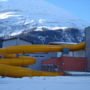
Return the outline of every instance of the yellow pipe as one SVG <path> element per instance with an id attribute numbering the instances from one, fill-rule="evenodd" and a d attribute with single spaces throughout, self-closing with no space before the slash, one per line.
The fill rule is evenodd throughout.
<path id="1" fill-rule="evenodd" d="M 40 71 L 30 70 L 26 68 L 19 67 L 13 66 L 8 66 L 11 65 L 27 65 L 28 63 L 31 64 L 35 63 L 35 60 L 33 59 L 27 59 L 27 58 L 23 56 L 24 57 L 20 56 L 19 58 L 14 58 L 17 56 L 15 55 L 14 54 L 25 53 L 29 53 L 44 52 L 58 52 L 63 50 L 63 48 L 68 48 L 72 51 L 81 50 L 85 49 L 85 43 L 79 43 L 81 44 L 69 45 L 30 45 L 16 46 L 4 48 L 0 49 L 0 55 L 5 55 L 3 56 L 8 58 L 9 59 L 1 59 L 0 70 L 0 75 L 4 76 L 19 77 L 23 77 L 27 76 L 25 77 L 32 76 L 57 76 L 64 75 L 64 73 L 58 73 L 50 72 L 46 72 Z M 14 55 L 7 55 L 9 54 L 13 54 Z M 10 59 L 9 58 L 13 58 L 12 60 Z M 31 62 L 29 61 L 32 60 Z M 8 65 L 3 65 L 6 64 Z M 25 61 L 26 60 L 28 61 Z M 22 62 L 24 63 L 21 63 Z"/>
<path id="2" fill-rule="evenodd" d="M 16 54 L 6 54 L 8 55 L 3 55 L 3 58 L 16 58 L 17 57 Z"/>
<path id="3" fill-rule="evenodd" d="M 13 65 L 17 66 L 19 65 L 23 66 L 21 65 L 28 65 L 35 64 L 36 60 L 33 58 L 14 58 L 10 59 L 0 59 L 0 64 Z"/>
<path id="4" fill-rule="evenodd" d="M 85 49 L 85 43 L 79 43 L 81 44 L 69 45 L 28 45 L 14 46 L 0 49 L 0 55 L 12 54 L 25 53 L 30 53 L 43 52 L 58 52 L 63 50 L 63 48 L 68 48 L 72 51 L 81 50 Z"/>
<path id="5" fill-rule="evenodd" d="M 19 67 L 6 65 L 2 64 L 0 64 L 0 75 L 4 76 L 15 77 L 25 77 L 38 76 L 61 76 L 65 74 L 63 73 L 59 73 L 47 72 L 37 71 L 28 69 L 28 68 Z"/>
<path id="6" fill-rule="evenodd" d="M 7 54 L 2 56 L 4 57 L 2 58 L 34 58 L 30 56 L 29 57 L 27 56 L 22 56 L 18 55 L 18 56 L 15 54 Z"/>

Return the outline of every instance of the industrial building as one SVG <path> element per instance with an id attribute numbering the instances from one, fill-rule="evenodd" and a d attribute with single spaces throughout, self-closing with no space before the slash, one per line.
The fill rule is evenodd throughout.
<path id="1" fill-rule="evenodd" d="M 40 70 L 54 72 L 72 71 L 90 71 L 90 57 L 89 52 L 90 54 L 90 47 L 89 49 L 90 45 L 89 41 L 90 37 L 89 39 L 90 30 L 90 27 L 86 28 L 86 50 L 74 51 L 69 51 L 69 49 L 68 48 L 64 48 L 63 51 L 64 52 L 54 52 L 44 53 L 40 53 L 22 54 L 22 55 L 34 57 L 36 60 L 36 64 L 30 65 L 29 67 L 35 70 Z M 20 38 L 5 38 L 3 41 L 2 46 L 3 48 L 6 47 L 20 45 L 32 45 L 34 44 L 33 41 L 28 41 L 24 39 Z M 55 42 L 49 43 L 51 45 L 58 45 L 65 44 L 61 42 L 58 42 L 60 43 Z M 66 44 L 71 44 L 73 43 L 64 43 Z"/>
<path id="2" fill-rule="evenodd" d="M 86 71 L 87 61 L 86 62 L 85 50 L 75 51 L 68 51 L 70 50 L 66 48 L 62 51 L 64 52 L 57 52 L 57 57 L 44 60 L 41 62 L 42 66 L 42 70 L 45 71 L 57 72 L 70 71 Z M 71 45 L 74 43 L 68 43 L 62 42 L 64 43 L 60 42 L 51 42 L 50 45 L 65 45 L 63 44 L 67 45 L 70 44 L 68 45 L 72 44 Z"/>
<path id="3" fill-rule="evenodd" d="M 47 59 L 54 57 L 57 57 L 57 53 L 52 52 L 50 53 L 35 53 L 27 54 L 29 53 L 25 54 L 20 54 L 18 55 L 23 55 L 35 58 L 36 59 L 36 63 L 32 65 L 28 66 L 31 68 L 37 70 L 41 70 L 41 61 Z M 13 46 L 24 45 L 33 45 L 34 44 L 33 41 L 29 41 L 25 39 L 17 37 L 5 37 L 3 40 L 2 44 L 2 48 L 7 47 Z"/>

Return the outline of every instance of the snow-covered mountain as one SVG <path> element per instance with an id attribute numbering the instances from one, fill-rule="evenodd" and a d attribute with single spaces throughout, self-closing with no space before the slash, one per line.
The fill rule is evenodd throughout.
<path id="1" fill-rule="evenodd" d="M 0 36 L 5 36 L 5 39 L 9 34 L 9 38 L 11 36 L 19 37 L 27 39 L 31 41 L 31 40 L 36 44 L 42 44 L 40 43 L 46 44 L 50 42 L 56 41 L 65 42 L 71 42 L 78 43 L 83 41 L 84 39 L 84 34 L 83 32 L 84 28 L 90 25 L 89 23 L 74 16 L 68 12 L 51 4 L 51 3 L 46 2 L 46 0 L 21 0 L 23 1 L 17 0 L 0 0 Z"/>
<path id="2" fill-rule="evenodd" d="M 52 28 L 51 27 L 55 29 L 55 27 L 70 27 L 82 29 L 88 26 L 90 26 L 88 25 L 90 24 L 85 21 L 77 18 L 71 14 L 61 8 L 59 8 L 55 6 L 50 3 L 49 3 L 44 0 L 21 0 L 23 1 L 17 0 L 0 0 L 0 35 L 8 34 L 13 33 L 20 33 L 25 30 L 28 29 L 30 29 L 34 27 L 48 27 Z"/>

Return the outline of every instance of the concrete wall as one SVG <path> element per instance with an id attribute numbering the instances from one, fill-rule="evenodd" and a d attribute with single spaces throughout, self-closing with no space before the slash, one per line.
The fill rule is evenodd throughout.
<path id="1" fill-rule="evenodd" d="M 90 71 L 90 27 L 89 27 L 85 29 L 86 39 L 86 52 L 87 64 L 87 69 L 85 70 Z"/>
<path id="2" fill-rule="evenodd" d="M 36 63 L 32 65 L 28 66 L 31 68 L 37 70 L 41 70 L 41 61 L 48 59 L 52 57 L 57 57 L 57 53 L 34 53 L 29 55 L 33 57 L 36 59 Z"/>
<path id="3" fill-rule="evenodd" d="M 2 48 L 2 39 L 0 39 L 0 48 Z"/>

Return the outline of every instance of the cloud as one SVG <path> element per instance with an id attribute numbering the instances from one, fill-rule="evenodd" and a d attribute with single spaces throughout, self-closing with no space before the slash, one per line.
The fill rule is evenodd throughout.
<path id="1" fill-rule="evenodd" d="M 14 12 L 7 12 L 5 13 L 0 13 L 0 19 L 5 19 L 11 17 L 17 17 L 21 15 L 15 15 Z"/>

